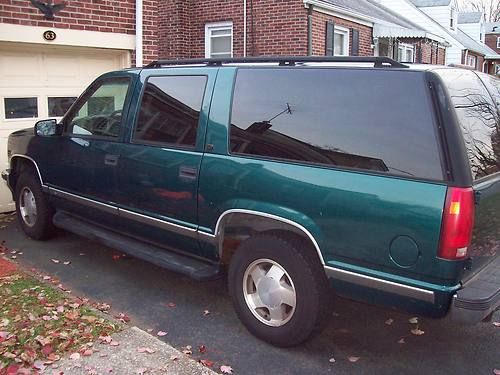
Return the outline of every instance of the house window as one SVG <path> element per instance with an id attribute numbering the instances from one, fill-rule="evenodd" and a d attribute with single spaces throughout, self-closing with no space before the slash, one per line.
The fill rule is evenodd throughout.
<path id="1" fill-rule="evenodd" d="M 414 62 L 414 60 L 415 50 L 413 45 L 405 44 L 399 44 L 398 49 L 398 61 L 403 62 Z"/>
<path id="2" fill-rule="evenodd" d="M 205 57 L 210 58 L 231 58 L 233 55 L 233 50 L 232 46 L 233 42 L 233 27 L 232 22 L 225 22 L 221 23 L 213 23 L 205 25 Z"/>
<path id="3" fill-rule="evenodd" d="M 38 117 L 38 106 L 36 97 L 26 97 L 24 98 L 4 98 L 5 119 L 35 118 Z"/>
<path id="4" fill-rule="evenodd" d="M 349 54 L 349 30 L 336 26 L 334 30 L 334 55 L 337 56 L 348 56 Z"/>
<path id="5" fill-rule="evenodd" d="M 497 48 L 499 48 L 500 50 L 500 37 L 497 37 L 497 41 L 496 45 L 497 43 Z"/>
<path id="6" fill-rule="evenodd" d="M 455 14 L 455 10 L 452 8 L 451 7 L 450 14 L 450 28 L 453 29 L 454 29 L 455 25 L 454 18 Z"/>
<path id="7" fill-rule="evenodd" d="M 476 68 L 476 60 L 477 62 L 476 56 L 470 55 L 468 55 L 466 63 L 466 65 Z"/>

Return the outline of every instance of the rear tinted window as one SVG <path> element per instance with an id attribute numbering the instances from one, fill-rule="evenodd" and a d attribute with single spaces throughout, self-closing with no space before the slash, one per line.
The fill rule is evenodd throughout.
<path id="1" fill-rule="evenodd" d="M 434 179 L 443 178 L 430 103 L 427 97 L 423 77 L 420 72 L 413 72 L 337 69 L 266 68 L 262 69 L 239 69 L 235 85 L 231 124 L 231 153 L 375 171 L 411 177 Z"/>
<path id="2" fill-rule="evenodd" d="M 440 69 L 435 71 L 441 76 L 447 87 L 461 126 L 468 155 L 473 178 L 478 179 L 500 171 L 500 155 L 499 120 L 497 108 L 488 92 L 475 73 L 471 71 L 458 69 Z M 498 82 L 496 87 L 491 86 L 492 90 L 496 90 L 498 96 Z M 492 85 L 492 81 L 487 84 Z"/>
<path id="3" fill-rule="evenodd" d="M 182 147 L 195 147 L 200 112 L 207 80 L 207 76 L 162 76 L 160 77 L 151 77 L 147 80 L 143 96 L 134 135 L 135 142 L 159 145 L 174 145 Z"/>

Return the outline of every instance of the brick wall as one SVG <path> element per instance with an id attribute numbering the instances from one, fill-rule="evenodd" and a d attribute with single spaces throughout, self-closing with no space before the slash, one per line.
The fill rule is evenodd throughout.
<path id="1" fill-rule="evenodd" d="M 445 56 L 446 52 L 445 48 L 436 45 L 436 43 L 432 41 L 427 39 L 417 38 L 401 38 L 399 42 L 412 45 L 415 47 L 415 62 L 420 63 L 426 64 L 430 64 L 445 65 Z M 419 54 L 419 49 L 420 51 L 421 61 L 418 60 Z"/>
<path id="2" fill-rule="evenodd" d="M 482 71 L 483 67 L 484 58 L 483 56 L 473 52 L 469 51 L 467 53 L 468 56 L 475 56 L 476 58 L 476 65 L 475 70 Z M 462 53 L 462 64 L 467 65 L 466 56 L 466 50 L 463 50 Z"/>
<path id="3" fill-rule="evenodd" d="M 239 0 L 166 0 L 159 3 L 159 57 L 164 58 L 194 58 L 205 57 L 205 24 L 210 23 L 229 21 L 233 22 L 233 57 L 240 57 L 244 55 L 244 17 L 243 2 Z M 247 5 L 247 56 L 278 55 L 305 55 L 307 51 L 307 11 L 300 0 L 254 0 L 253 4 L 248 0 Z"/>
<path id="4" fill-rule="evenodd" d="M 313 11 L 312 38 L 313 36 L 312 55 L 325 56 L 325 46 L 326 24 L 327 21 L 333 21 L 335 25 L 350 29 L 353 28 L 359 30 L 359 56 L 373 56 L 374 51 L 371 47 L 372 41 L 372 28 L 336 17 L 327 15 L 319 12 Z M 352 34 L 350 31 L 349 36 L 349 55 L 352 55 Z"/>
<path id="5" fill-rule="evenodd" d="M 497 48 L 497 38 L 500 37 L 500 34 L 486 34 L 485 37 L 485 44 L 495 51 L 495 52 L 500 53 L 500 48 Z"/>
<path id="6" fill-rule="evenodd" d="M 39 26 L 53 28 L 131 34 L 135 34 L 135 0 L 65 0 L 66 7 L 56 15 L 54 20 L 47 20 L 43 14 L 26 0 L 0 0 L 0 24 L 6 23 L 30 26 Z M 156 40 L 157 18 L 157 0 L 144 0 L 144 55 L 146 62 L 157 58 L 157 44 Z"/>

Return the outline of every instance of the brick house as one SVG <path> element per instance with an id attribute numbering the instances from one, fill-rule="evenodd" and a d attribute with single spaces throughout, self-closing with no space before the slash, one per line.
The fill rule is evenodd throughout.
<path id="1" fill-rule="evenodd" d="M 500 22 L 496 22 L 492 23 L 485 23 L 484 27 L 485 43 L 487 46 L 498 54 L 500 54 Z M 499 76 L 500 73 L 500 61 L 496 61 L 495 66 L 494 73 Z"/>

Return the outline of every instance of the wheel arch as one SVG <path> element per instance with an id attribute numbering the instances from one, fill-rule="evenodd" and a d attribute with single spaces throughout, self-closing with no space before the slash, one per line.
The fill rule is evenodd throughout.
<path id="1" fill-rule="evenodd" d="M 28 169 L 32 169 L 35 173 L 39 180 L 41 185 L 44 185 L 42 177 L 38 166 L 35 160 L 27 155 L 19 154 L 15 154 L 11 156 L 9 164 L 11 171 L 10 180 L 10 184 L 13 190 L 15 191 L 17 180 L 22 172 Z"/>
<path id="2" fill-rule="evenodd" d="M 246 209 L 229 209 L 221 214 L 216 222 L 215 233 L 216 244 L 221 262 L 228 265 L 235 250 L 235 241 L 231 243 L 228 239 L 235 237 L 237 238 L 236 243 L 256 233 L 272 232 L 276 233 L 291 234 L 302 238 L 310 246 L 310 252 L 319 262 L 323 266 L 326 264 L 318 242 L 313 234 L 303 225 L 287 218 L 277 215 L 265 212 Z"/>

